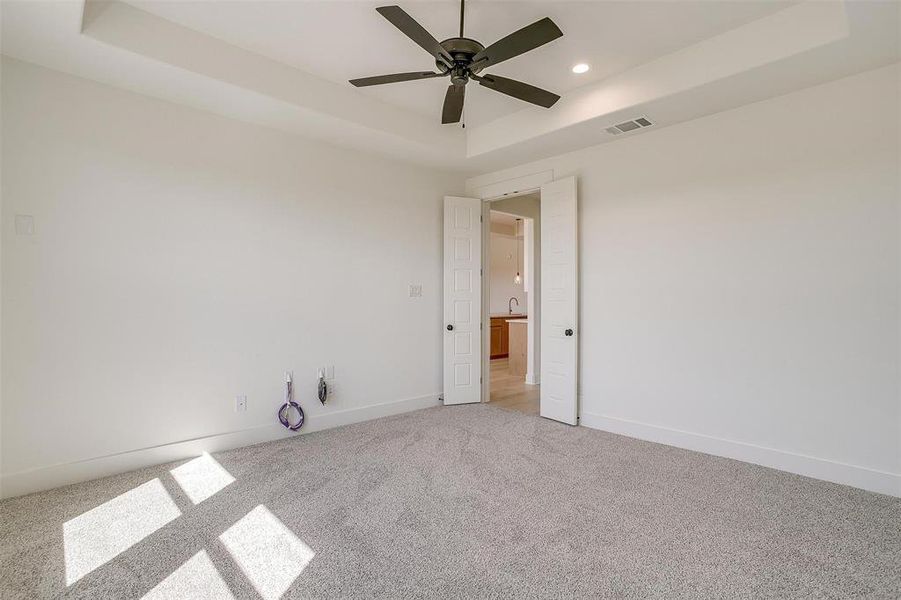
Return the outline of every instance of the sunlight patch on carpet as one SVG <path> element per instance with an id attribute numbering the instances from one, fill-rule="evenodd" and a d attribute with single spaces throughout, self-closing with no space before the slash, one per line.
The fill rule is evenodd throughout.
<path id="1" fill-rule="evenodd" d="M 179 517 L 181 513 L 159 479 L 153 479 L 94 508 L 64 523 L 63 528 L 64 555 L 67 586 L 72 584 L 173 520 Z"/>
<path id="2" fill-rule="evenodd" d="M 278 600 L 307 566 L 315 555 L 314 551 L 302 541 L 263 505 L 260 504 L 222 534 L 219 538 L 248 579 L 265 600 Z"/>
<path id="3" fill-rule="evenodd" d="M 234 600 L 234 596 L 221 576 L 205 550 L 201 550 L 182 565 L 146 594 L 141 600 L 171 600 L 213 598 L 224 600 Z"/>
<path id="4" fill-rule="evenodd" d="M 218 492 L 235 481 L 234 477 L 212 457 L 204 452 L 200 457 L 194 459 L 170 471 L 170 473 L 182 489 L 195 505 L 200 503 Z"/>

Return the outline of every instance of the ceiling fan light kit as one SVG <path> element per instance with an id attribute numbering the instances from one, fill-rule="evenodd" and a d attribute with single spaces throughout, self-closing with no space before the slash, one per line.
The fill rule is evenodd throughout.
<path id="1" fill-rule="evenodd" d="M 431 78 L 450 77 L 442 111 L 442 124 L 458 123 L 461 119 L 465 98 L 465 85 L 472 80 L 487 88 L 545 108 L 552 107 L 561 96 L 528 84 L 492 74 L 478 75 L 482 70 L 535 49 L 562 36 L 562 32 L 551 19 L 546 17 L 519 30 L 486 47 L 476 40 L 464 37 L 464 20 L 465 0 L 461 0 L 459 36 L 439 42 L 413 18 L 398 6 L 384 6 L 376 9 L 380 14 L 411 39 L 434 57 L 438 72 L 426 71 L 402 73 L 353 79 L 349 82 L 356 87 L 362 87 Z"/>

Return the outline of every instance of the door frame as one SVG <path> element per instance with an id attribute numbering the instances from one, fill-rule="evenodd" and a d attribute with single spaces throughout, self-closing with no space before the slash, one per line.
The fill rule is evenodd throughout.
<path id="1" fill-rule="evenodd" d="M 466 191 L 468 196 L 482 200 L 482 279 L 483 283 L 481 291 L 481 327 L 483 332 L 490 332 L 490 313 L 489 298 L 490 286 L 486 282 L 490 281 L 490 217 L 491 203 L 496 200 L 533 193 L 540 190 L 541 186 L 554 180 L 554 170 L 546 170 L 474 188 Z M 490 402 L 490 334 L 482 336 L 481 382 L 482 380 L 481 402 Z M 535 318 L 530 313 L 529 318 Z"/>

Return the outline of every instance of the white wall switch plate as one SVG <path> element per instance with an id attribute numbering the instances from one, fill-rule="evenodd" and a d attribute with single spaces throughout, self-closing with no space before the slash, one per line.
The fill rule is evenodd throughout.
<path id="1" fill-rule="evenodd" d="M 409 297 L 414 298 L 422 297 L 422 284 L 411 284 L 409 287 Z"/>
<path id="2" fill-rule="evenodd" d="M 244 395 L 240 395 L 235 397 L 235 412 L 245 412 L 247 408 L 247 397 Z"/>
<path id="3" fill-rule="evenodd" d="M 327 380 L 334 380 L 335 378 L 335 369 L 334 365 L 330 365 L 326 367 L 325 376 Z"/>
<path id="4" fill-rule="evenodd" d="M 15 233 L 18 235 L 25 235 L 29 236 L 34 234 L 34 220 L 32 215 L 15 215 Z"/>

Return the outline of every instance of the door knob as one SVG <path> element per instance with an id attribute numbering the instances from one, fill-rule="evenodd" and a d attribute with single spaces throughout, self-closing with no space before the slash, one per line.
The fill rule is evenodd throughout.
<path id="1" fill-rule="evenodd" d="M 454 327 L 454 326 L 450 324 L 446 327 L 448 331 L 453 331 Z"/>
<path id="2" fill-rule="evenodd" d="M 565 336 L 572 336 L 573 334 L 573 330 L 571 329 L 566 329 L 564 333 L 565 333 Z"/>

